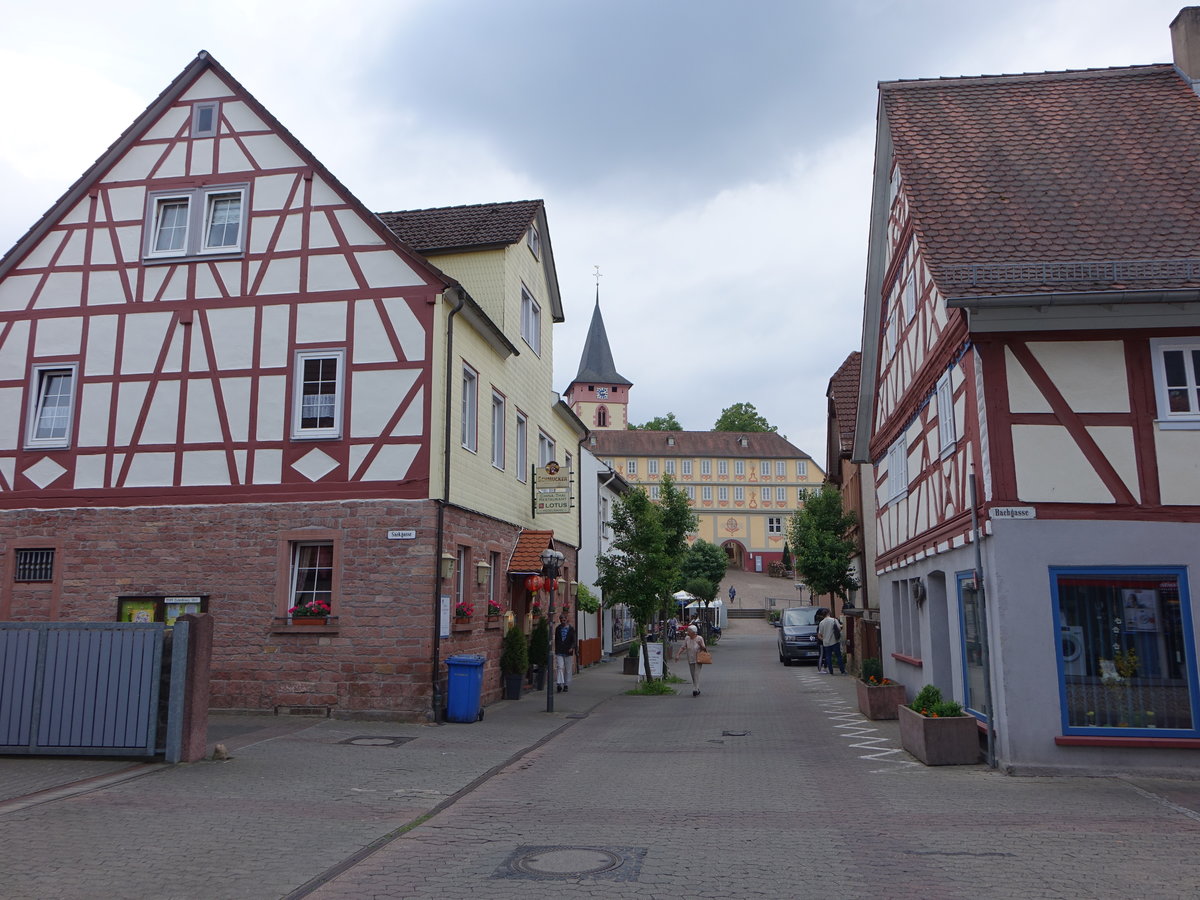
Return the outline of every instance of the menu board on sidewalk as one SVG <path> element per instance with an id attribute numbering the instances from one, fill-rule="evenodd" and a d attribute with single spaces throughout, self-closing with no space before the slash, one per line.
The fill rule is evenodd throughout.
<path id="1" fill-rule="evenodd" d="M 659 643 L 646 643 L 644 646 L 650 661 L 651 677 L 659 678 L 663 677 L 663 645 Z M 645 668 L 646 658 L 640 648 L 638 653 L 639 667 L 639 678 L 646 678 Z"/>

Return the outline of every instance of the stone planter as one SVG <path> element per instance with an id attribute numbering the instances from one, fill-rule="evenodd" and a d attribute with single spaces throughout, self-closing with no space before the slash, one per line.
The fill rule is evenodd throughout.
<path id="1" fill-rule="evenodd" d="M 905 686 L 901 684 L 879 685 L 872 686 L 861 680 L 856 680 L 856 687 L 859 712 L 869 720 L 897 719 L 898 715 L 897 708 L 907 703 L 907 695 Z"/>
<path id="2" fill-rule="evenodd" d="M 623 674 L 628 675 L 639 675 L 639 659 L 636 657 L 629 657 L 627 656 L 623 658 Z"/>
<path id="3" fill-rule="evenodd" d="M 903 748 L 927 766 L 977 764 L 980 758 L 980 741 L 977 721 L 973 716 L 967 715 L 957 717 L 935 718 L 923 716 L 906 706 L 898 707 L 901 741 Z"/>

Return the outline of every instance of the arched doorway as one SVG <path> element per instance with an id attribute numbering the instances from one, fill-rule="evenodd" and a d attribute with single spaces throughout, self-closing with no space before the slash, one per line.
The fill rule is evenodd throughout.
<path id="1" fill-rule="evenodd" d="M 745 570 L 747 558 L 745 547 L 739 542 L 734 540 L 728 540 L 721 545 L 725 551 L 728 559 L 728 567 L 740 570 Z"/>

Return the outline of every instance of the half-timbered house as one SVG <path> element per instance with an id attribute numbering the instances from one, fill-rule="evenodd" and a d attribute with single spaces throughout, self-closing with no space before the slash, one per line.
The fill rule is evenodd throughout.
<path id="1" fill-rule="evenodd" d="M 1176 65 L 882 83 L 880 94 L 855 459 L 875 465 L 876 521 L 888 675 L 915 689 L 933 682 L 992 727 L 997 762 L 1012 769 L 1100 770 L 1196 767 L 1200 745 L 1200 703 L 1192 578 L 1200 561 L 1200 102 L 1195 92 L 1200 13 L 1191 8 L 1173 22 Z"/>
<path id="2" fill-rule="evenodd" d="M 569 454 L 586 431 L 550 391 L 550 326 L 562 317 L 541 203 L 519 204 L 517 236 L 481 268 L 505 278 L 487 287 L 432 264 L 363 205 L 214 59 L 202 52 L 0 262 L 0 620 L 170 620 L 181 611 L 201 609 L 215 618 L 212 707 L 412 716 L 437 713 L 448 652 L 486 653 L 485 700 L 498 696 L 499 626 L 485 617 L 489 596 L 507 612 L 524 590 L 508 570 L 522 540 L 535 552 L 552 545 L 571 554 L 579 539 L 576 517 L 535 518 L 525 467 L 538 438 Z M 513 279 L 524 280 L 552 312 L 527 325 Z M 465 628 L 450 623 L 459 600 L 474 608 Z M 300 605 L 329 613 L 315 624 L 300 623 Z M 540 256 L 525 243 L 530 228 L 540 229 Z"/>

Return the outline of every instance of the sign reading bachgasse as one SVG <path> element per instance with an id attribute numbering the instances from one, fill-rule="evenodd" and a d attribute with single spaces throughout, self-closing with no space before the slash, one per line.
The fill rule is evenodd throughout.
<path id="1" fill-rule="evenodd" d="M 555 461 L 551 461 L 541 468 L 534 467 L 532 483 L 533 501 L 533 515 L 549 513 L 565 513 L 571 510 L 571 496 L 572 474 L 567 470 L 563 470 Z"/>

